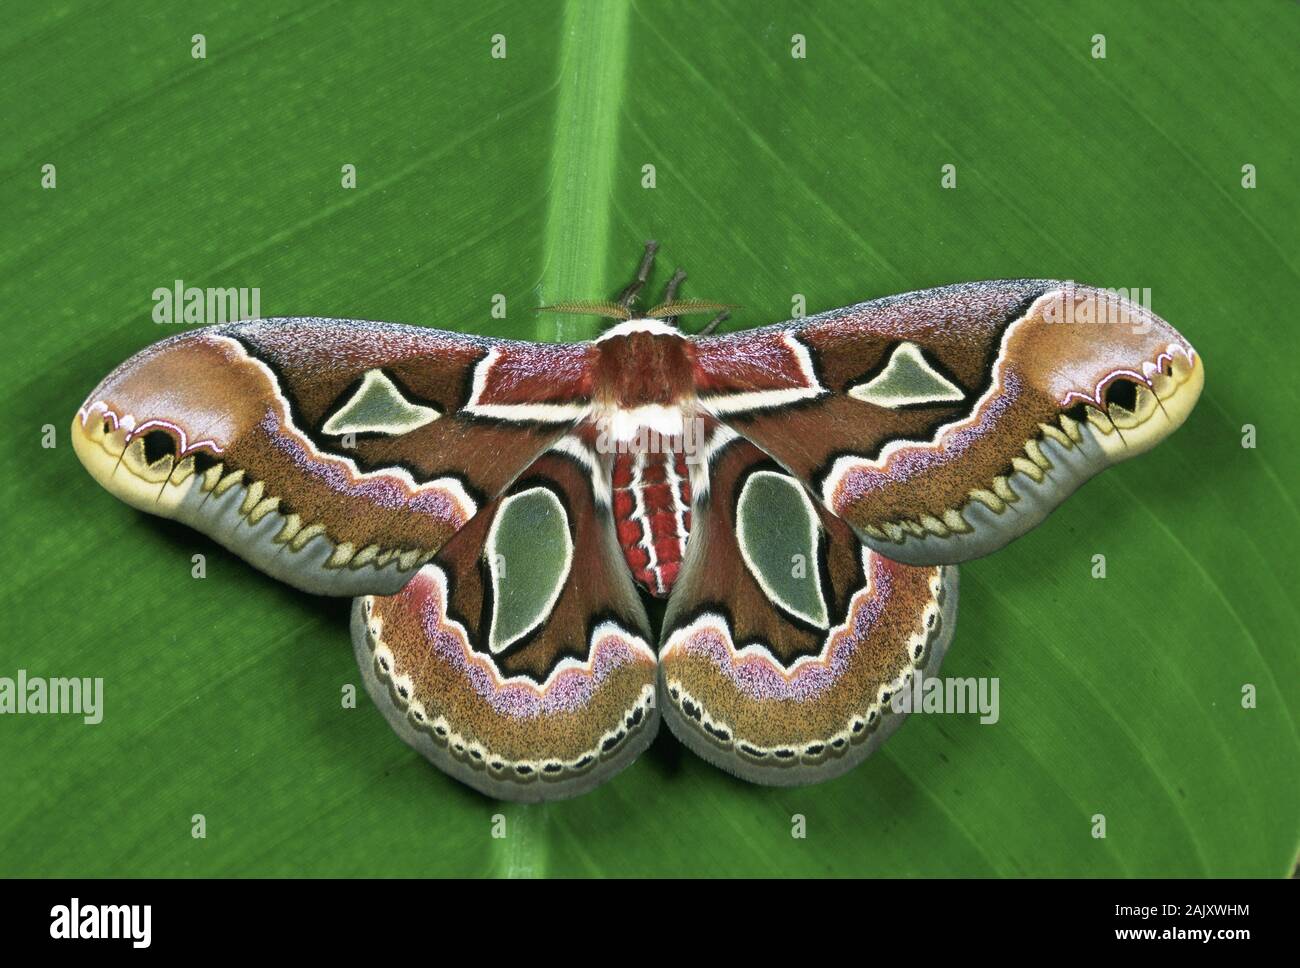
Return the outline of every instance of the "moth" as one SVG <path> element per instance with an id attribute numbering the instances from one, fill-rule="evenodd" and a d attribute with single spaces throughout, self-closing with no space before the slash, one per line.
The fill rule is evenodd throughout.
<path id="1" fill-rule="evenodd" d="M 662 718 L 681 742 L 709 762 L 756 784 L 805 784 L 832 778 L 862 762 L 904 718 L 893 695 L 937 671 L 955 629 L 959 563 L 994 551 L 1033 527 L 1092 474 L 1152 447 L 1183 423 L 1203 388 L 1203 362 L 1186 340 L 1149 310 L 1102 289 L 1039 279 L 960 284 L 885 298 L 745 332 L 687 334 L 679 319 L 723 306 L 678 298 L 679 269 L 655 309 L 636 311 L 656 253 L 648 243 L 633 281 L 611 302 L 560 304 L 552 309 L 603 314 L 613 321 L 594 342 L 538 345 L 386 323 L 323 318 L 266 319 L 194 330 L 148 347 L 115 370 L 86 398 L 71 424 L 76 453 L 97 482 L 133 507 L 192 525 L 271 576 L 316 595 L 351 596 L 353 645 L 368 691 L 398 734 L 442 770 L 494 798 L 536 800 L 577 795 L 611 778 L 650 744 Z M 646 605 L 664 599 L 657 636 Z"/>

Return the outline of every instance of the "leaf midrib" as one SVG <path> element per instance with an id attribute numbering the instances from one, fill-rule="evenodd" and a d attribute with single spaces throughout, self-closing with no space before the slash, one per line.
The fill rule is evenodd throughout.
<path id="1" fill-rule="evenodd" d="M 616 168 L 617 134 L 627 55 L 630 6 L 624 2 L 588 4 L 570 0 L 565 9 L 559 53 L 559 79 L 550 164 L 550 175 L 544 234 L 543 270 L 539 286 L 542 302 L 594 298 L 606 289 L 608 280 L 602 279 L 611 225 L 611 193 Z M 592 337 L 592 320 L 571 316 L 543 316 L 535 326 L 538 339 L 572 341 Z"/>

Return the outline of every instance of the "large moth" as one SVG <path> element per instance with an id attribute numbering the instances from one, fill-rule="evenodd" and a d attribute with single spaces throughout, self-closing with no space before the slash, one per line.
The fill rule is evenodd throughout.
<path id="1" fill-rule="evenodd" d="M 409 326 L 323 318 L 268 319 L 200 329 L 151 345 L 108 375 L 80 406 L 71 430 L 80 461 L 105 488 L 134 507 L 190 524 L 269 574 L 313 594 L 353 596 L 352 636 L 367 689 L 401 737 L 452 776 L 496 798 L 535 800 L 576 795 L 610 778 L 650 744 L 662 717 L 680 740 L 706 760 L 754 783 L 801 784 L 833 777 L 862 761 L 901 721 L 892 695 L 938 667 L 955 629 L 958 563 L 994 551 L 1034 526 L 1093 473 L 1151 447 L 1183 423 L 1203 387 L 1201 359 L 1162 318 L 1105 290 L 1039 279 L 970 283 L 894 296 L 743 333 L 688 336 L 678 318 L 713 305 L 678 299 L 679 270 L 658 308 L 635 312 L 655 251 L 649 244 L 634 281 L 612 302 L 553 307 L 608 315 L 615 321 L 593 343 L 541 344 L 480 338 Z M 667 599 L 657 636 L 646 614 L 650 598 Z"/>

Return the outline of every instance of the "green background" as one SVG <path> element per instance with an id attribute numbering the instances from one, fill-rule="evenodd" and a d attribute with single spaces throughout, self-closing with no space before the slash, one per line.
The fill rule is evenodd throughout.
<path id="1" fill-rule="evenodd" d="M 448 874 L 1289 875 L 1300 834 L 1295 456 L 1300 450 L 1295 306 L 1300 269 L 1297 155 L 1300 6 L 1293 2 L 758 4 L 684 2 L 411 4 L 382 13 L 344 2 L 181 11 L 162 3 L 4 4 L 0 64 L 0 290 L 5 619 L 0 675 L 104 676 L 105 722 L 89 728 L 74 717 L 0 716 L 0 873 L 35 875 Z M 1152 291 L 1153 308 L 1184 332 L 1206 359 L 1207 390 L 1185 427 L 1153 453 L 1097 478 L 1028 537 L 962 570 L 960 619 L 945 674 L 1001 677 L 1001 722 L 982 727 L 973 716 L 917 717 L 860 769 L 819 787 L 775 791 L 741 784 L 686 753 L 667 733 L 625 774 L 577 801 L 526 807 L 493 803 L 444 776 L 399 742 L 362 692 L 357 709 L 341 709 L 342 686 L 358 682 L 342 602 L 312 598 L 270 581 L 205 539 L 112 501 L 78 466 L 65 430 L 77 405 L 109 368 L 177 328 L 151 322 L 152 290 L 173 285 L 261 287 L 263 315 L 323 314 L 541 339 L 592 337 L 597 320 L 535 314 L 538 303 L 611 294 L 650 235 L 693 274 L 685 294 L 740 303 L 736 329 L 784 319 L 801 292 L 810 313 L 881 295 L 970 279 L 1042 275 Z M 492 294 L 507 295 L 508 319 L 490 317 Z M 189 577 L 193 553 L 207 555 L 207 579 Z M 357 165 L 357 188 L 341 188 L 341 165 Z M 1108 578 L 1092 579 L 1092 555 L 1107 555 Z M 57 165 L 57 189 L 40 188 L 45 163 Z M 193 34 L 206 34 L 207 59 L 191 58 Z M 506 35 L 507 58 L 491 59 L 492 35 Z M 1257 166 L 1258 188 L 1242 188 L 1242 165 Z M 191 816 L 206 816 L 207 839 L 191 838 Z M 940 188 L 944 164 L 957 166 L 957 188 Z M 1258 708 L 1242 709 L 1243 684 L 1257 688 Z M 1257 427 L 1258 447 L 1242 448 L 1242 425 Z M 807 58 L 791 57 L 793 34 L 806 36 Z M 792 815 L 806 817 L 807 838 L 791 837 Z M 1092 837 L 1092 815 L 1106 815 L 1106 839 Z M 45 423 L 57 428 L 57 448 L 40 446 Z M 489 836 L 499 812 L 509 836 Z"/>

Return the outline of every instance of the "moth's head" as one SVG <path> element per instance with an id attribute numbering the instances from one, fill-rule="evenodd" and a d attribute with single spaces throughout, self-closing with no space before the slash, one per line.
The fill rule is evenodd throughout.
<path id="1" fill-rule="evenodd" d="M 544 312 L 599 316 L 613 322 L 612 330 L 623 330 L 622 323 L 646 323 L 657 321 L 664 332 L 672 331 L 678 335 L 688 335 L 681 331 L 680 320 L 682 316 L 697 314 L 719 314 L 723 319 L 735 305 L 702 300 L 670 299 L 642 313 L 623 303 L 604 300 L 596 301 L 567 301 L 540 307 L 539 311 Z"/>
<path id="2" fill-rule="evenodd" d="M 679 327 L 679 318 L 691 314 L 716 313 L 715 319 L 696 335 L 705 335 L 727 316 L 728 305 L 707 301 L 670 298 L 643 313 L 632 308 L 632 301 L 565 302 L 545 307 L 541 311 L 599 315 L 615 322 L 595 339 L 591 362 L 593 393 L 598 411 L 610 420 L 618 439 L 632 438 L 643 425 L 669 435 L 681 433 L 681 411 L 695 395 L 693 351 L 690 336 Z M 685 275 L 679 271 L 669 286 L 673 292 Z"/>

